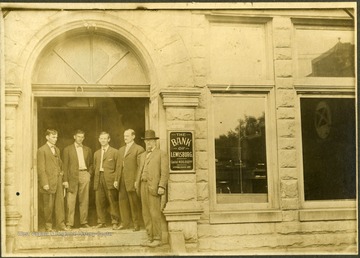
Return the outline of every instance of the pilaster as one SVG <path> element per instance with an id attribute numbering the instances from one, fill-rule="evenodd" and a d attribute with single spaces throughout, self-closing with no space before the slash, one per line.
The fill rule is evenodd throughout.
<path id="1" fill-rule="evenodd" d="M 9 253 L 13 252 L 14 244 L 17 232 L 17 228 L 20 218 L 22 217 L 17 210 L 16 203 L 16 199 L 15 177 L 17 176 L 16 169 L 16 128 L 17 114 L 16 114 L 19 101 L 22 91 L 18 88 L 6 88 L 5 91 L 5 194 L 6 238 L 6 251 Z"/>
<path id="2" fill-rule="evenodd" d="M 163 212 L 168 223 L 169 236 L 170 240 L 170 245 L 174 253 L 182 253 L 186 249 L 185 244 L 197 243 L 198 239 L 197 228 L 197 223 L 203 211 L 197 200 L 196 167 L 194 163 L 194 170 L 190 171 L 170 171 L 168 187 L 168 202 Z M 163 105 L 166 111 L 166 128 L 171 131 L 191 131 L 196 135 L 195 126 L 195 110 L 199 103 L 200 91 L 192 88 L 166 88 L 159 93 L 163 100 Z M 185 240 L 180 242 L 180 238 Z M 195 147 L 193 142 L 194 150 Z"/>

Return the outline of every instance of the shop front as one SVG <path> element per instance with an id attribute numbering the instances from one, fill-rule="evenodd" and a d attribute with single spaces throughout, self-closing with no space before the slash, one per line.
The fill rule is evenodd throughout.
<path id="1" fill-rule="evenodd" d="M 89 5 L 73 4 L 73 8 L 61 8 L 56 4 L 33 5 L 1 4 L 2 16 L 1 20 L 2 156 L 2 228 L 6 237 L 2 244 L 8 254 L 39 249 L 75 248 L 73 241 L 66 235 L 36 237 L 35 232 L 43 232 L 42 206 L 38 191 L 36 150 L 46 142 L 45 130 L 52 127 L 59 132 L 58 146 L 61 151 L 73 141 L 73 132 L 78 129 L 85 131 L 85 144 L 94 152 L 100 148 L 98 137 L 101 131 L 110 132 L 110 145 L 117 149 L 124 145 L 123 132 L 130 127 L 136 131 L 136 143 L 145 146 L 141 139 L 146 129 L 153 129 L 159 137 L 158 146 L 168 154 L 170 175 L 163 224 L 163 243 L 172 253 L 229 254 L 357 253 L 357 213 L 356 96 L 355 67 L 356 31 L 354 27 L 355 6 L 350 4 L 331 9 L 322 6 L 311 9 L 296 7 L 292 9 L 255 7 L 218 8 L 215 4 L 210 10 L 201 5 L 190 7 L 166 8 L 162 5 L 150 4 L 148 10 L 109 4 L 98 10 Z M 143 229 L 140 233 L 117 232 L 111 236 L 77 237 L 79 247 L 114 246 L 135 246 L 137 251 L 142 250 L 138 243 L 146 235 Z M 90 188 L 89 225 L 96 225 L 96 210 L 93 190 Z"/>

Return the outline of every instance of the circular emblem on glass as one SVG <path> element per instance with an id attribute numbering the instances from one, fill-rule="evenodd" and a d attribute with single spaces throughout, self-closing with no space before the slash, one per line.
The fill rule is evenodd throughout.
<path id="1" fill-rule="evenodd" d="M 321 139 L 325 139 L 329 136 L 331 127 L 331 111 L 329 106 L 327 102 L 325 101 L 321 101 L 317 104 L 315 114 L 315 128 L 318 135 Z"/>

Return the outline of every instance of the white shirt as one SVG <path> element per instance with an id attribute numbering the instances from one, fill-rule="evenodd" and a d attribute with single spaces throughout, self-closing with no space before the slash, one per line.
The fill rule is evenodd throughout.
<path id="1" fill-rule="evenodd" d="M 109 146 L 108 144 L 106 147 L 101 147 L 101 156 L 100 167 L 100 171 L 104 171 L 103 164 L 103 158 L 106 151 L 108 150 Z"/>
<path id="2" fill-rule="evenodd" d="M 79 145 L 76 143 L 75 142 L 75 146 L 77 154 L 79 167 L 79 170 L 82 170 L 87 169 L 84 158 L 83 147 Z"/>
<path id="3" fill-rule="evenodd" d="M 54 145 L 49 142 L 47 142 L 47 143 L 51 150 L 54 156 L 56 154 L 55 147 L 55 145 Z"/>
<path id="4" fill-rule="evenodd" d="M 147 150 L 147 153 L 146 158 L 150 158 L 149 157 L 153 151 L 154 151 L 156 147 L 152 147 L 154 148 L 151 148 L 151 150 Z"/>

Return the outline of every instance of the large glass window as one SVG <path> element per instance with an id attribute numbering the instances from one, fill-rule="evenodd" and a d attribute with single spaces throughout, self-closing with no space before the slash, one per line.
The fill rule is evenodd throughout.
<path id="1" fill-rule="evenodd" d="M 265 112 L 266 97 L 234 96 L 219 96 L 214 98 L 214 115 L 215 149 L 216 187 L 217 203 L 263 203 L 268 201 L 268 185 L 267 166 L 265 122 Z"/>
<path id="2" fill-rule="evenodd" d="M 339 27 L 303 27 L 296 28 L 298 77 L 355 77 L 354 52 L 354 33 L 353 28 Z"/>
<path id="3" fill-rule="evenodd" d="M 305 201 L 317 200 L 355 199 L 356 195 L 356 148 L 355 125 L 355 100 L 351 98 L 301 98 L 301 121 L 304 179 Z"/>

